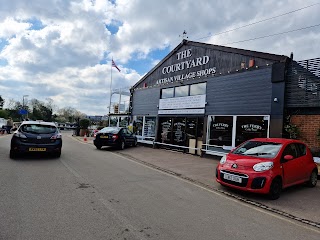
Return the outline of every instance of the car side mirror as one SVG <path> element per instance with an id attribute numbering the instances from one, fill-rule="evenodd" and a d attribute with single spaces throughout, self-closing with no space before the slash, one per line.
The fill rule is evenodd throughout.
<path id="1" fill-rule="evenodd" d="M 284 159 L 288 161 L 288 160 L 292 160 L 294 157 L 291 155 L 286 155 L 285 154 Z"/>
<path id="2" fill-rule="evenodd" d="M 284 161 L 282 162 L 286 162 L 292 160 L 294 157 L 291 155 L 285 155 L 283 159 Z"/>

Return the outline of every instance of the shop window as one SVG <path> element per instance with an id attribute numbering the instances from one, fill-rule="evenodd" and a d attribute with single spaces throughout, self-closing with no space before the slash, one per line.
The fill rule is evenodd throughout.
<path id="1" fill-rule="evenodd" d="M 113 127 L 117 127 L 118 122 L 118 118 L 116 117 L 110 117 L 110 126 Z"/>
<path id="2" fill-rule="evenodd" d="M 174 97 L 174 88 L 165 88 L 167 89 L 162 89 L 161 92 L 161 98 L 163 99 L 167 98 L 171 98 Z"/>
<path id="3" fill-rule="evenodd" d="M 173 121 L 173 144 L 176 145 L 185 146 L 186 142 L 186 134 L 185 130 L 186 124 L 186 119 L 184 118 L 174 118 Z"/>
<path id="4" fill-rule="evenodd" d="M 145 117 L 144 127 L 143 132 L 144 139 L 147 140 L 153 141 L 155 138 L 155 131 L 156 121 L 156 117 Z"/>
<path id="5" fill-rule="evenodd" d="M 268 126 L 269 118 L 266 116 L 238 116 L 237 119 L 236 134 L 236 138 L 235 140 L 236 146 L 247 140 L 254 138 L 264 138 L 268 137 Z"/>
<path id="6" fill-rule="evenodd" d="M 184 86 L 176 87 L 175 90 L 175 97 L 184 97 L 189 95 L 189 86 L 187 85 L 188 86 Z"/>
<path id="7" fill-rule="evenodd" d="M 206 83 L 198 83 L 200 84 L 196 84 L 190 85 L 190 96 L 198 95 L 202 95 L 206 94 Z"/>
<path id="8" fill-rule="evenodd" d="M 127 127 L 129 122 L 129 117 L 119 117 L 119 127 Z"/>
<path id="9" fill-rule="evenodd" d="M 218 147 L 219 148 L 214 150 L 221 150 L 223 146 L 232 146 L 232 138 L 233 120 L 233 116 L 209 116 L 209 140 L 209 149 Z"/>
<path id="10" fill-rule="evenodd" d="M 133 133 L 134 133 L 139 136 L 142 136 L 143 124 L 143 116 L 136 116 L 135 118 L 134 116 L 133 127 Z"/>
<path id="11" fill-rule="evenodd" d="M 169 144 L 171 143 L 172 131 L 172 119 L 170 118 L 160 118 L 159 121 L 159 125 L 160 129 L 159 134 L 158 140 L 159 139 L 161 143 L 165 143 Z"/>

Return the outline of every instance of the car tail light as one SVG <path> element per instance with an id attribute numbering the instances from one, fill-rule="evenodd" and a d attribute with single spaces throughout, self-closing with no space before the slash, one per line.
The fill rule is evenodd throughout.
<path id="1" fill-rule="evenodd" d="M 112 139 L 116 140 L 116 138 L 117 140 L 119 136 L 116 134 L 115 133 L 112 137 Z"/>
<path id="2" fill-rule="evenodd" d="M 62 137 L 63 136 L 59 133 L 54 135 L 49 139 L 61 139 Z"/>
<path id="3" fill-rule="evenodd" d="M 14 136 L 18 138 L 25 138 L 23 139 L 27 138 L 25 135 L 20 132 L 19 133 L 18 131 L 14 133 Z"/>

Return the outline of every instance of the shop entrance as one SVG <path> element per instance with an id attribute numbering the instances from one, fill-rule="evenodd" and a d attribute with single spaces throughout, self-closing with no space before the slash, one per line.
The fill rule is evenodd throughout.
<path id="1" fill-rule="evenodd" d="M 176 148 L 184 150 L 185 152 L 196 153 L 195 148 L 202 146 L 197 146 L 202 140 L 203 135 L 203 131 L 204 117 L 160 117 L 159 120 L 158 139 L 158 143 L 159 141 L 161 147 L 172 148 Z"/>

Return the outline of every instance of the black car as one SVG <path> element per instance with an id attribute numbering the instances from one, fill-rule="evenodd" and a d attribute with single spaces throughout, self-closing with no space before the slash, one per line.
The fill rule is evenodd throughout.
<path id="1" fill-rule="evenodd" d="M 34 121 L 24 121 L 14 133 L 11 140 L 10 158 L 14 158 L 18 155 L 22 153 L 50 153 L 56 157 L 60 157 L 61 153 L 62 145 L 62 136 L 59 130 L 56 125 L 52 122 Z"/>
<path id="2" fill-rule="evenodd" d="M 137 146 L 137 137 L 131 131 L 124 127 L 105 127 L 96 133 L 96 134 L 93 141 L 97 149 L 101 149 L 102 146 L 111 146 L 116 147 L 120 149 L 124 149 L 126 145 L 127 146 Z"/>

